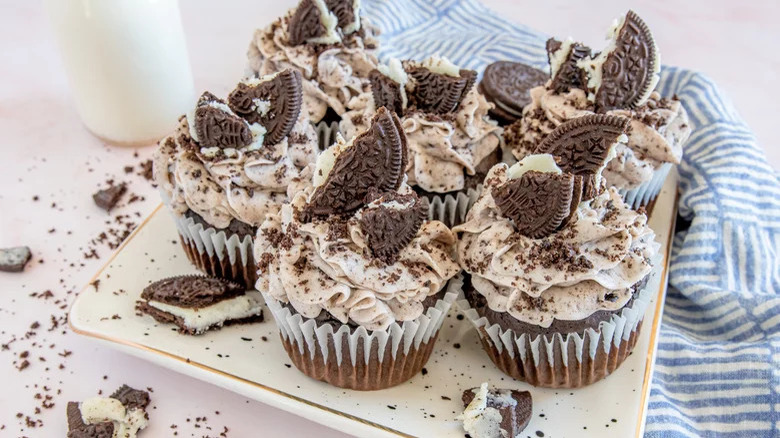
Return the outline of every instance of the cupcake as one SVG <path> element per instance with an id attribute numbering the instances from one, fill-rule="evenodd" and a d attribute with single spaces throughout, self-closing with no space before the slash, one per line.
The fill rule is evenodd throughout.
<path id="1" fill-rule="evenodd" d="M 518 160 L 532 153 L 540 142 L 559 125 L 574 118 L 595 113 L 624 116 L 631 120 L 628 141 L 616 148 L 614 157 L 603 172 L 608 184 L 617 187 L 628 205 L 634 208 L 645 207 L 650 209 L 673 165 L 679 164 L 682 157 L 682 147 L 691 134 L 691 128 L 686 111 L 676 97 L 663 97 L 655 89 L 659 78 L 660 58 L 651 33 L 645 23 L 631 10 L 626 16 L 615 22 L 609 33 L 611 39 L 606 48 L 594 55 L 589 47 L 569 40 L 563 42 L 552 39 L 546 42 L 552 78 L 544 85 L 531 89 L 531 103 L 524 108 L 522 118 L 506 129 L 505 138 L 507 146 Z"/>
<path id="2" fill-rule="evenodd" d="M 490 167 L 500 161 L 501 128 L 486 115 L 492 107 L 474 85 L 477 75 L 475 71 L 460 69 L 445 58 L 432 57 L 420 62 L 391 60 L 388 65 L 381 65 L 371 73 L 371 91 L 354 99 L 340 124 L 341 133 L 347 138 L 365 129 L 376 109 L 383 106 L 396 112 L 400 118 L 409 146 L 409 160 L 406 171 L 409 183 L 417 192 L 431 202 L 431 217 L 443 215 L 446 224 L 453 225 L 461 222 L 469 205 L 475 200 L 481 183 Z"/>
<path id="3" fill-rule="evenodd" d="M 460 305 L 469 320 L 477 327 L 483 347 L 498 368 L 512 377 L 536 386 L 574 388 L 594 383 L 613 372 L 631 352 L 637 340 L 645 310 L 652 294 L 645 286 L 653 268 L 659 248 L 645 215 L 630 208 L 615 187 L 608 188 L 600 174 L 614 147 L 614 132 L 608 116 L 592 115 L 562 124 L 559 130 L 576 123 L 579 127 L 557 137 L 561 147 L 579 151 L 557 160 L 550 154 L 528 155 L 515 165 L 497 164 L 488 174 L 482 194 L 468 214 L 466 222 L 453 229 L 460 235 L 458 254 L 461 265 L 467 274 L 463 287 L 465 299 Z"/>
<path id="4" fill-rule="evenodd" d="M 265 28 L 256 31 L 248 50 L 248 75 L 261 76 L 288 68 L 300 71 L 302 78 L 304 107 L 311 121 L 317 123 L 323 120 L 328 124 L 338 120 L 346 110 L 346 104 L 354 97 L 369 89 L 368 75 L 377 65 L 376 53 L 378 45 L 377 37 L 378 29 L 368 23 L 360 15 L 360 0 L 301 0 L 297 7 Z"/>
<path id="5" fill-rule="evenodd" d="M 291 199 L 277 215 L 269 215 L 258 232 L 255 248 L 259 277 L 257 285 L 277 323 L 284 347 L 297 368 L 310 377 L 340 387 L 362 390 L 377 390 L 400 384 L 420 371 L 429 358 L 443 320 L 459 291 L 447 288 L 448 281 L 461 271 L 454 258 L 456 239 L 451 230 L 439 221 L 427 219 L 427 200 L 419 197 L 404 181 L 404 168 L 407 158 L 406 141 L 397 116 L 381 107 L 367 130 L 346 143 L 342 140 L 320 155 L 316 167 L 310 165 L 291 189 Z"/>
<path id="6" fill-rule="evenodd" d="M 279 73 L 240 83 L 225 101 L 207 92 L 200 97 L 194 110 L 181 118 L 176 133 L 162 140 L 153 158 L 154 179 L 158 186 L 164 202 L 173 215 L 180 235 L 180 240 L 190 261 L 206 274 L 235 281 L 251 288 L 257 280 L 252 247 L 257 228 L 269 213 L 276 213 L 286 198 L 286 188 L 306 165 L 315 161 L 319 151 L 317 137 L 305 111 L 301 111 L 301 79 L 298 71 L 286 70 Z"/>

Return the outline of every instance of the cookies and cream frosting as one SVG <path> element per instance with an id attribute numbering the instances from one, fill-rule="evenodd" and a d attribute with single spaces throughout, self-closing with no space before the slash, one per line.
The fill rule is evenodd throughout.
<path id="1" fill-rule="evenodd" d="M 646 216 L 628 208 L 614 187 L 604 191 L 591 200 L 580 203 L 569 222 L 559 230 L 541 238 L 532 238 L 518 232 L 511 220 L 503 215 L 493 196 L 493 189 L 504 185 L 514 176 L 506 164 L 497 164 L 485 179 L 485 190 L 467 216 L 465 223 L 454 228 L 455 232 L 462 233 L 458 246 L 459 259 L 463 268 L 471 275 L 474 288 L 486 298 L 491 310 L 508 313 L 522 322 L 547 327 L 555 320 L 581 320 L 600 310 L 614 311 L 622 308 L 632 298 L 632 287 L 645 278 L 652 269 L 651 258 L 657 253 L 659 246 L 654 240 L 654 233 L 647 225 Z"/>
<path id="2" fill-rule="evenodd" d="M 467 175 L 474 175 L 485 158 L 493 155 L 501 142 L 501 128 L 487 116 L 492 106 L 473 85 L 463 95 L 455 111 L 443 114 L 417 109 L 406 110 L 415 82 L 397 60 L 391 60 L 387 66 L 380 66 L 379 70 L 387 79 L 399 84 L 402 109 L 401 120 L 409 145 L 410 157 L 407 170 L 409 184 L 415 185 L 428 192 L 444 193 L 464 189 Z M 378 107 L 373 93 L 368 91 L 352 100 L 340 123 L 340 129 L 347 139 L 364 128 Z M 440 75 L 457 76 L 460 70 L 444 58 L 433 57 L 424 61 L 417 66 L 407 63 L 406 68 L 422 67 Z"/>
<path id="3" fill-rule="evenodd" d="M 317 135 L 305 111 L 301 111 L 291 120 L 289 133 L 276 143 L 266 144 L 265 138 L 269 134 L 260 122 L 248 123 L 240 117 L 224 102 L 212 100 L 201 105 L 208 106 L 218 112 L 217 116 L 242 121 L 248 128 L 247 144 L 237 147 L 206 146 L 197 129 L 194 112 L 181 119 L 176 133 L 162 140 L 153 158 L 154 177 L 166 204 L 176 213 L 182 215 L 191 210 L 201 216 L 206 222 L 219 229 L 226 228 L 233 219 L 254 226 L 260 226 L 267 213 L 277 210 L 286 198 L 287 187 L 303 167 L 316 160 L 319 149 Z M 263 114 L 267 113 L 269 103 L 256 98 L 256 111 Z"/>
<path id="4" fill-rule="evenodd" d="M 290 23 L 296 23 L 298 9 L 294 9 L 265 28 L 256 31 L 248 50 L 248 75 L 261 76 L 288 68 L 299 70 L 303 77 L 304 107 L 313 123 L 320 121 L 329 107 L 341 116 L 346 110 L 346 105 L 350 100 L 368 89 L 368 74 L 379 64 L 376 57 L 378 29 L 359 16 L 359 1 L 354 2 L 353 16 L 347 24 L 336 23 L 334 14 L 328 11 L 323 0 L 309 1 L 321 11 L 310 16 L 322 18 L 322 34 L 298 42 L 290 35 Z M 314 26 L 318 23 L 300 23 L 301 27 Z M 297 7 L 305 7 L 306 0 Z"/>

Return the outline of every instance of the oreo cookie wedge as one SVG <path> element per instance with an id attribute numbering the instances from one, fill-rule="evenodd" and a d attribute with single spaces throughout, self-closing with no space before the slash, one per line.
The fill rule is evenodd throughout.
<path id="1" fill-rule="evenodd" d="M 506 124 L 513 122 L 521 117 L 523 108 L 531 102 L 530 89 L 543 84 L 547 81 L 548 76 L 545 72 L 522 63 L 507 61 L 498 61 L 491 64 L 486 68 L 482 79 L 479 85 L 479 89 L 488 101 L 495 104 L 495 108 L 490 111 L 493 116 Z"/>
<path id="2" fill-rule="evenodd" d="M 258 123 L 266 129 L 263 144 L 270 145 L 278 143 L 288 136 L 295 124 L 300 113 L 303 101 L 301 75 L 297 70 L 287 69 L 280 72 L 258 79 L 250 79 L 242 82 L 228 95 L 228 106 L 233 111 L 251 124 Z"/>
<path id="3" fill-rule="evenodd" d="M 598 194 L 601 176 L 601 172 L 613 155 L 613 146 L 626 134 L 630 131 L 630 119 L 622 117 L 598 114 L 592 114 L 570 120 L 560 125 L 547 136 L 536 148 L 535 154 L 550 154 L 554 156 L 557 164 L 563 172 L 570 173 L 582 179 L 582 200 L 586 201 L 592 199 Z"/>
<path id="4" fill-rule="evenodd" d="M 401 116 L 403 115 L 408 103 L 406 91 L 406 85 L 409 79 L 401 63 L 398 59 L 392 58 L 387 65 L 379 65 L 377 69 L 372 70 L 369 75 L 369 80 L 375 107 L 381 107 L 383 106 Z"/>
<path id="5" fill-rule="evenodd" d="M 547 41 L 546 46 L 551 72 L 551 82 L 550 87 L 556 93 L 564 93 L 573 88 L 577 88 L 587 90 L 588 79 L 587 72 L 580 64 L 585 61 L 589 60 L 591 55 L 591 49 L 583 44 L 574 42 L 570 39 L 562 42 L 551 38 Z"/>
<path id="6" fill-rule="evenodd" d="M 413 192 L 406 195 L 402 195 L 395 192 L 388 192 L 380 195 L 372 193 L 367 198 L 375 198 L 358 214 L 358 222 L 367 240 L 368 246 L 374 256 L 389 264 L 394 263 L 400 251 L 410 243 L 416 235 L 428 215 L 428 201 L 424 198 L 420 198 Z"/>
<path id="7" fill-rule="evenodd" d="M 195 139 L 201 147 L 222 149 L 229 148 L 238 148 L 248 145 L 252 142 L 252 135 L 246 121 L 237 115 L 220 99 L 208 92 L 204 92 L 199 99 L 193 117 L 189 122 L 194 124 Z"/>
<path id="8" fill-rule="evenodd" d="M 141 298 L 136 305 L 137 310 L 152 317 L 158 322 L 172 324 L 178 327 L 182 334 L 199 335 L 211 329 L 227 325 L 259 322 L 263 320 L 261 300 L 257 291 L 247 291 L 243 286 L 227 280 L 200 275 L 185 275 L 159 280 L 146 287 L 141 294 Z"/>
<path id="9" fill-rule="evenodd" d="M 93 397 L 80 402 L 69 402 L 66 408 L 68 427 L 67 438 L 112 438 L 117 435 L 126 438 L 135 438 L 139 431 L 148 425 L 148 416 L 146 409 L 150 401 L 148 392 L 131 388 L 124 384 L 111 397 Z"/>
<path id="10" fill-rule="evenodd" d="M 360 4 L 360 0 L 325 0 L 327 7 L 336 17 L 338 22 L 338 26 L 344 35 L 348 35 L 355 32 L 360 29 L 360 17 L 359 12 Z"/>
<path id="11" fill-rule="evenodd" d="M 612 38 L 607 48 L 592 61 L 592 86 L 595 90 L 595 103 L 598 112 L 605 112 L 614 109 L 636 108 L 645 103 L 659 81 L 660 63 L 659 53 L 651 32 L 645 22 L 632 10 L 610 30 Z"/>
<path id="12" fill-rule="evenodd" d="M 287 24 L 287 36 L 289 44 L 295 46 L 307 43 L 316 44 L 332 44 L 341 41 L 337 28 L 339 21 L 338 17 L 331 12 L 328 7 L 325 0 L 301 0 L 296 9 L 290 17 Z"/>
<path id="13" fill-rule="evenodd" d="M 409 94 L 409 105 L 423 112 L 441 115 L 451 113 L 457 110 L 461 102 L 473 86 L 476 80 L 476 71 L 460 69 L 445 58 L 432 57 L 420 63 L 406 62 L 406 72 L 411 80 L 411 90 Z"/>
<path id="14" fill-rule="evenodd" d="M 407 149 L 406 138 L 398 116 L 384 107 L 380 107 L 370 124 L 368 130 L 354 137 L 349 143 L 338 143 L 322 153 L 318 159 L 314 179 L 315 190 L 310 199 L 305 211 L 305 216 L 324 216 L 349 213 L 363 206 L 367 195 L 373 190 L 383 193 L 396 190 L 403 181 L 407 162 Z"/>
<path id="15" fill-rule="evenodd" d="M 464 428 L 472 438 L 517 437 L 527 427 L 532 416 L 532 398 L 530 392 L 507 389 L 489 389 L 486 382 L 478 388 L 469 389 L 463 392 L 462 399 L 465 409 L 460 418 L 464 424 Z"/>

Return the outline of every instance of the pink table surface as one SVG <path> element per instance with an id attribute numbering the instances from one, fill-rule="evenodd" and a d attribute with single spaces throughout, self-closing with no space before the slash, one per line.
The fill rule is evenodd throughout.
<path id="1" fill-rule="evenodd" d="M 84 130 L 71 104 L 67 82 L 40 1 L 0 0 L 0 140 L 3 154 L 0 163 L 0 246 L 29 245 L 35 257 L 23 274 L 0 273 L 0 345 L 18 339 L 0 350 L 0 436 L 52 437 L 65 435 L 65 403 L 95 395 L 98 390 L 111 391 L 122 383 L 154 389 L 150 428 L 142 436 L 218 436 L 226 425 L 230 437 L 267 436 L 300 436 L 314 432 L 318 438 L 344 436 L 344 432 L 332 430 L 263 404 L 111 350 L 69 332 L 64 327 L 48 332 L 51 316 L 63 317 L 67 305 L 112 252 L 104 244 L 96 247 L 101 259 L 84 259 L 83 254 L 113 215 L 128 214 L 137 223 L 159 203 L 155 190 L 138 176 L 125 174 L 123 168 L 149 157 L 154 148 L 127 149 L 106 147 Z M 653 29 L 665 63 L 700 70 L 716 79 L 733 100 L 761 142 L 773 141 L 780 99 L 776 86 L 780 70 L 780 56 L 775 48 L 780 41 L 780 3 L 769 0 L 740 4 L 723 0 L 656 1 L 631 2 Z M 245 49 L 253 29 L 267 23 L 293 5 L 293 0 L 220 1 L 188 0 L 181 5 L 197 91 L 209 89 L 220 95 L 230 90 L 242 72 Z M 611 1 L 594 2 L 487 0 L 487 4 L 509 18 L 554 35 L 571 35 L 597 47 L 611 18 L 625 11 L 627 2 Z M 131 182 L 131 190 L 146 200 L 119 207 L 111 216 L 93 205 L 90 195 L 108 178 Z M 33 414 L 41 402 L 34 394 L 51 395 L 55 407 Z M 29 351 L 30 366 L 21 372 L 17 369 L 22 351 Z M 770 161 L 776 168 L 780 162 L 780 149 L 770 148 Z M 24 427 L 24 416 L 43 421 L 40 427 Z M 45 299 L 30 296 L 50 289 L 54 297 Z M 34 335 L 25 335 L 34 322 L 41 323 Z M 74 352 L 66 358 L 58 355 L 66 350 Z M 195 422 L 205 415 L 207 422 Z"/>

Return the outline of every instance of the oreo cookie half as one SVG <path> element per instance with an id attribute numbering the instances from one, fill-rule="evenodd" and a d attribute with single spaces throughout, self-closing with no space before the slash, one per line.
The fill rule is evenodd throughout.
<path id="1" fill-rule="evenodd" d="M 634 11 L 629 11 L 624 20 L 614 39 L 614 50 L 600 56 L 606 56 L 601 67 L 601 82 L 598 86 L 595 93 L 595 102 L 599 113 L 619 108 L 634 108 L 644 103 L 654 89 L 658 79 L 657 75 L 660 68 L 658 50 L 651 32 L 645 22 Z"/>
<path id="2" fill-rule="evenodd" d="M 454 112 L 476 81 L 476 71 L 460 69 L 458 77 L 434 72 L 422 66 L 412 66 L 406 69 L 408 75 L 413 79 L 413 89 L 409 94 L 409 105 L 423 112 L 442 115 Z"/>
<path id="3" fill-rule="evenodd" d="M 272 145 L 280 142 L 291 132 L 299 116 L 303 101 L 301 75 L 297 70 L 285 69 L 269 79 L 258 82 L 242 82 L 228 95 L 228 104 L 231 109 L 250 123 L 258 123 L 265 128 L 264 145 Z"/>
<path id="4" fill-rule="evenodd" d="M 384 74 L 377 69 L 373 69 L 369 74 L 369 80 L 374 101 L 375 106 L 380 107 L 385 107 L 399 115 L 402 115 L 404 110 L 402 93 L 400 84 Z"/>
<path id="5" fill-rule="evenodd" d="M 507 61 L 497 61 L 487 66 L 479 86 L 480 90 L 485 96 L 487 100 L 494 103 L 497 107 L 490 111 L 491 115 L 507 123 L 511 123 L 521 117 L 523 108 L 531 102 L 530 89 L 543 84 L 547 81 L 548 76 L 545 72 L 522 63 Z"/>
<path id="6" fill-rule="evenodd" d="M 136 436 L 137 432 L 146 427 L 148 417 L 145 410 L 150 402 L 149 392 L 134 389 L 124 384 L 113 394 L 107 398 L 94 397 L 81 403 L 75 402 L 68 402 L 66 409 L 68 427 L 67 438 L 113 438 L 116 427 L 113 421 L 98 421 L 89 418 L 89 412 L 118 410 L 119 416 L 124 411 L 124 417 L 117 421 L 120 430 L 124 430 L 128 436 Z M 118 400 L 124 409 L 116 406 L 116 402 L 110 399 Z"/>
<path id="7" fill-rule="evenodd" d="M 368 130 L 355 137 L 350 144 L 338 154 L 323 183 L 316 188 L 306 208 L 306 215 L 323 216 L 348 213 L 364 206 L 366 197 L 372 189 L 382 192 L 395 191 L 403 181 L 407 160 L 407 149 L 406 138 L 398 116 L 384 107 L 380 107 L 373 119 Z"/>
<path id="8" fill-rule="evenodd" d="M 623 117 L 598 114 L 592 114 L 570 120 L 560 125 L 547 136 L 536 148 L 535 154 L 550 154 L 554 156 L 557 164 L 565 172 L 582 178 L 582 200 L 587 201 L 598 195 L 598 177 L 610 156 L 611 147 L 621 135 L 628 133 L 630 129 L 630 119 Z"/>
<path id="9" fill-rule="evenodd" d="M 463 416 L 465 426 L 467 426 L 467 431 L 474 433 L 478 430 L 489 430 L 499 432 L 493 436 L 510 437 L 518 437 L 530 422 L 532 415 L 532 397 L 530 392 L 506 389 L 487 389 L 487 383 L 481 387 L 469 389 L 463 392 L 462 399 L 463 404 L 466 409 Z M 500 419 L 487 415 L 480 415 L 487 407 L 497 410 L 500 415 Z M 474 407 L 470 405 L 476 398 L 480 398 Z M 476 421 L 467 425 L 466 421 L 471 418 Z M 483 424 L 497 420 L 497 424 Z M 474 431 L 469 430 L 473 424 Z M 475 423 L 484 423 L 477 426 Z"/>
<path id="10" fill-rule="evenodd" d="M 328 32 L 321 20 L 321 11 L 316 4 L 314 0 L 301 0 L 289 21 L 287 29 L 288 39 L 289 44 L 294 46 L 304 44 L 307 40 L 325 36 Z"/>
<path id="11" fill-rule="evenodd" d="M 194 335 L 201 334 L 210 329 L 233 324 L 257 322 L 263 321 L 262 306 L 256 296 L 248 294 L 244 287 L 236 283 L 223 279 L 201 275 L 186 275 L 163 279 L 155 282 L 146 287 L 141 294 L 141 298 L 136 305 L 137 310 L 150 316 L 160 323 L 168 323 L 176 325 L 181 333 Z"/>
<path id="12" fill-rule="evenodd" d="M 247 122 L 230 111 L 225 102 L 208 92 L 204 92 L 199 99 L 195 110 L 194 125 L 195 131 L 198 137 L 198 142 L 201 147 L 238 148 L 251 144 L 252 136 Z"/>
<path id="13" fill-rule="evenodd" d="M 390 264 L 394 263 L 399 252 L 411 242 L 427 217 L 428 211 L 428 204 L 427 199 L 418 197 L 414 192 L 407 195 L 401 195 L 396 192 L 387 192 L 373 200 L 362 212 L 358 221 L 367 239 L 367 243 L 374 256 Z"/>

